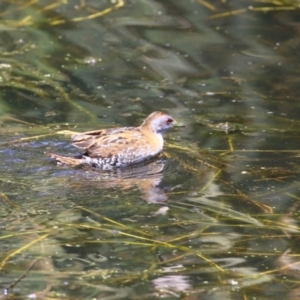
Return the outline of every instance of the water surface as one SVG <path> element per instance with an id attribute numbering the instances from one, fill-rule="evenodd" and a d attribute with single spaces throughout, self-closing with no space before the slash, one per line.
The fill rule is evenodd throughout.
<path id="1" fill-rule="evenodd" d="M 52 1 L 7 2 L 0 4 L 1 17 L 0 110 L 1 223 L 0 282 L 3 299 L 160 299 L 294 299 L 298 298 L 299 174 L 299 53 L 298 11 L 294 2 L 263 3 L 248 1 L 148 1 Z M 74 156 L 79 153 L 70 143 L 70 132 L 122 126 L 138 126 L 149 113 L 163 109 L 187 126 L 167 133 L 164 152 L 155 160 L 121 171 L 103 172 L 89 168 L 58 167 L 43 152 L 52 152 Z"/>

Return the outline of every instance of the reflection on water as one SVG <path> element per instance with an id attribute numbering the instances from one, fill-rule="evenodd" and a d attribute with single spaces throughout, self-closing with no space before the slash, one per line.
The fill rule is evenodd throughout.
<path id="1" fill-rule="evenodd" d="M 120 191 L 137 187 L 140 191 L 144 200 L 151 203 L 162 203 L 166 202 L 168 198 L 163 188 L 159 186 L 163 177 L 163 172 L 166 162 L 163 160 L 156 160 L 124 168 L 119 168 L 113 171 L 101 171 L 87 167 L 87 171 L 74 179 L 78 181 L 78 187 L 79 191 L 82 183 L 93 186 L 93 187 L 105 190 L 110 189 L 117 189 Z"/>
<path id="2" fill-rule="evenodd" d="M 153 284 L 154 284 L 156 289 L 162 291 L 161 293 L 161 297 L 166 297 L 171 294 L 177 297 L 178 297 L 180 292 L 185 292 L 189 290 L 190 288 L 189 280 L 188 276 L 176 275 L 172 276 L 165 276 L 159 277 L 153 280 Z"/>

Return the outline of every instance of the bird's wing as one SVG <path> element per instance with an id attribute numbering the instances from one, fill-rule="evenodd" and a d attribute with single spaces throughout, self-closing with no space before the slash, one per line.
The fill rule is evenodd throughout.
<path id="1" fill-rule="evenodd" d="M 74 146 L 82 150 L 86 150 L 88 149 L 94 144 L 95 140 L 103 136 L 107 135 L 107 130 L 105 129 L 101 130 L 97 130 L 80 133 L 72 135 L 71 137 Z"/>
<path id="2" fill-rule="evenodd" d="M 73 135 L 72 140 L 74 141 L 73 145 L 78 148 L 85 151 L 88 156 L 92 158 L 105 158 L 115 156 L 121 157 L 126 156 L 130 160 L 136 160 L 138 157 L 143 156 L 143 151 L 147 153 L 151 151 L 145 137 L 142 133 L 139 128 L 133 127 L 122 128 L 91 131 Z"/>

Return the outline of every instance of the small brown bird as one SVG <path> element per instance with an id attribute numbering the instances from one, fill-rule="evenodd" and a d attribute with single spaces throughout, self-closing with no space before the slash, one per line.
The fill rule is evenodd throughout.
<path id="1" fill-rule="evenodd" d="M 65 164 L 75 166 L 81 164 L 86 164 L 106 170 L 112 169 L 118 167 L 123 167 L 143 161 L 155 156 L 163 149 L 164 140 L 163 139 L 163 133 L 167 130 L 173 127 L 175 120 L 167 114 L 158 111 L 149 115 L 139 127 L 129 127 L 105 129 L 86 132 L 72 135 L 71 137 L 74 146 L 84 151 L 82 155 L 75 157 L 68 157 L 50 153 L 47 153 L 48 156 L 56 160 L 58 164 Z"/>

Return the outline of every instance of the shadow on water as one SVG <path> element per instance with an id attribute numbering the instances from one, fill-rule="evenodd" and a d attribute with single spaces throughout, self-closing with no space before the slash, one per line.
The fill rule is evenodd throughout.
<path id="1" fill-rule="evenodd" d="M 2 299 L 183 299 L 296 299 L 298 294 L 299 276 L 299 114 L 299 10 L 297 1 L 229 1 L 114 1 L 47 1 L 6 1 L 0 3 L 0 88 L 0 216 L 0 283 Z M 69 132 L 140 124 L 144 117 L 155 110 L 165 110 L 188 127 L 168 133 L 163 153 L 155 159 L 130 168 L 108 172 L 85 167 L 75 168 L 57 167 L 43 152 L 52 152 L 70 155 L 77 154 L 69 142 Z"/>

